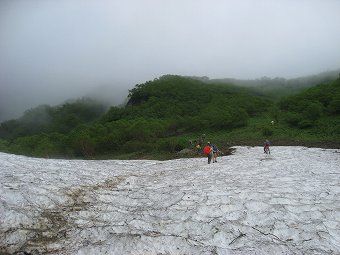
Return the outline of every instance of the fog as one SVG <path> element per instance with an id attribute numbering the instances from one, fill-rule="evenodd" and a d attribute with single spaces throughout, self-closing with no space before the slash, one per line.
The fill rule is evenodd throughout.
<path id="1" fill-rule="evenodd" d="M 207 76 L 211 78 L 227 78 L 254 79 L 262 76 L 292 78 L 340 68 L 340 1 L 334 0 L 279 0 L 275 1 L 265 0 L 254 1 L 250 0 L 205 0 L 163 0 L 126 0 L 122 1 L 60 0 L 56 1 L 30 0 L 24 1 L 0 0 L 0 121 L 18 117 L 27 109 L 43 104 L 55 105 L 72 98 L 94 95 L 113 104 L 119 104 L 123 102 L 131 88 L 138 83 L 143 83 L 165 74 Z"/>

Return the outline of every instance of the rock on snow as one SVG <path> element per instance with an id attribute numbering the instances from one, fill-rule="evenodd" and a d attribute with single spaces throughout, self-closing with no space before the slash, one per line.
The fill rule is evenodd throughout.
<path id="1" fill-rule="evenodd" d="M 234 155 L 218 158 L 218 162 L 208 165 L 206 158 L 183 159 L 164 161 L 138 160 L 126 161 L 110 160 L 100 161 L 41 159 L 0 153 L 0 253 L 9 254 L 203 254 L 340 254 L 340 150 L 298 147 L 272 147 L 272 155 L 264 155 L 262 147 L 237 147 Z"/>

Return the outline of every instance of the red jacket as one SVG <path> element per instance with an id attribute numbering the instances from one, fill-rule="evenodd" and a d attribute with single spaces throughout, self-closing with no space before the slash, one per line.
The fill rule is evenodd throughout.
<path id="1" fill-rule="evenodd" d="M 203 150 L 204 154 L 208 155 L 206 156 L 210 155 L 211 151 L 211 147 L 208 145 L 206 146 L 205 146 Z"/>

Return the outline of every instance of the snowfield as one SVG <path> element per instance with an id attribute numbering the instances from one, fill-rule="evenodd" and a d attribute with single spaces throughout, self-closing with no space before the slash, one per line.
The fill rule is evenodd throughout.
<path id="1" fill-rule="evenodd" d="M 272 155 L 264 155 L 262 147 L 236 147 L 234 155 L 218 158 L 218 162 L 208 165 L 206 158 L 183 159 L 164 161 L 141 160 L 123 161 L 114 160 L 98 161 L 41 159 L 0 153 L 0 254 L 156 254 L 290 254 L 340 254 L 340 150 L 298 147 L 272 147 Z"/>

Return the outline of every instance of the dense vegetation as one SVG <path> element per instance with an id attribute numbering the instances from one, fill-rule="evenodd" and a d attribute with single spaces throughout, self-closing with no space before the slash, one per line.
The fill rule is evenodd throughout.
<path id="1" fill-rule="evenodd" d="M 286 79 L 281 77 L 271 78 L 267 77 L 263 77 L 259 79 L 251 80 L 224 79 L 219 79 L 211 80 L 211 82 L 217 82 L 233 84 L 244 87 L 252 88 L 259 93 L 269 95 L 272 99 L 277 100 L 284 96 L 292 95 L 297 93 L 304 89 L 309 88 L 315 86 L 319 84 L 328 83 L 336 80 L 339 76 L 340 69 L 335 70 L 323 72 L 316 75 L 312 75 L 290 79 Z M 209 79 L 202 79 L 205 80 L 209 83 Z"/>
<path id="2" fill-rule="evenodd" d="M 130 91 L 127 104 L 123 107 L 114 106 L 107 110 L 99 103 L 86 98 L 54 107 L 45 105 L 29 110 L 20 119 L 3 122 L 0 126 L 0 150 L 13 153 L 42 157 L 121 158 L 134 158 L 151 157 L 162 158 L 173 157 L 174 153 L 192 146 L 189 141 L 196 140 L 204 133 L 206 139 L 215 141 L 222 147 L 238 144 L 261 145 L 262 140 L 269 137 L 275 144 L 316 144 L 320 146 L 326 144 L 332 147 L 340 146 L 340 79 L 329 83 L 312 87 L 294 95 L 282 98 L 278 102 L 265 94 L 260 95 L 255 90 L 219 82 L 213 83 L 180 76 L 167 75 L 151 81 L 137 85 Z M 273 119 L 275 124 L 270 124 Z"/>

